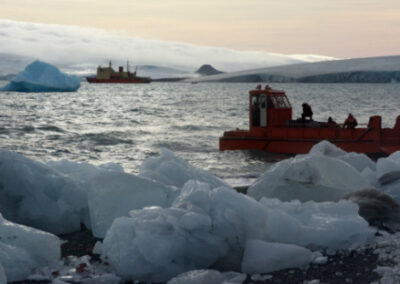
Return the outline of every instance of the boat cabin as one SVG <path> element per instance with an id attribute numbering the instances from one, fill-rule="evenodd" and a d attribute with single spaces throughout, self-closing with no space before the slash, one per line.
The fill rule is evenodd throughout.
<path id="1" fill-rule="evenodd" d="M 288 121 L 292 120 L 292 108 L 290 103 L 284 91 L 278 90 L 273 90 L 268 84 L 263 90 L 259 84 L 256 89 L 249 92 L 250 106 L 250 115 L 249 119 L 250 123 L 250 129 L 257 127 L 279 126 L 283 126 L 287 125 Z"/>

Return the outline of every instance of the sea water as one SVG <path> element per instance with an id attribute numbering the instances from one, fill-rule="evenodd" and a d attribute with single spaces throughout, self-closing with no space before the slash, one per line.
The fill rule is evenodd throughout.
<path id="1" fill-rule="evenodd" d="M 241 177 L 245 180 L 260 175 L 273 163 L 285 157 L 254 151 L 229 151 L 219 152 L 218 147 L 218 139 L 226 130 L 248 129 L 248 114 L 249 108 L 248 91 L 256 87 L 256 83 L 203 83 L 197 84 L 177 83 L 125 84 L 93 84 L 83 83 L 77 92 L 67 93 L 22 93 L 10 92 L 0 93 L 0 148 L 8 149 L 40 161 L 45 161 L 65 159 L 98 164 L 109 162 L 120 163 L 127 172 L 138 173 L 140 165 L 149 156 L 157 155 L 162 147 L 170 149 L 193 165 L 199 167 L 227 180 L 232 179 L 240 183 Z M 400 84 L 274 84 L 270 86 L 275 89 L 285 90 L 293 107 L 293 118 L 301 117 L 301 103 L 306 102 L 310 104 L 314 113 L 314 120 L 326 121 L 330 115 L 337 123 L 342 123 L 351 111 L 360 124 L 367 123 L 370 115 L 382 115 L 384 127 L 393 127 L 396 118 L 400 113 Z"/>

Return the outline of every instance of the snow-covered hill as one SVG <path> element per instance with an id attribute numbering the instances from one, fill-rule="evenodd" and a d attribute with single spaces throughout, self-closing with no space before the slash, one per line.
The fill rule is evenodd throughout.
<path id="1" fill-rule="evenodd" d="M 340 81 L 340 76 L 347 78 L 358 73 L 360 78 L 368 76 L 372 78 L 384 74 L 395 78 L 400 75 L 400 56 L 388 56 L 386 57 L 378 57 L 338 60 L 310 63 L 306 63 L 272 67 L 235 72 L 193 79 L 191 80 L 200 81 L 214 81 L 237 82 L 271 81 L 278 82 L 290 82 L 297 81 L 316 82 L 325 79 L 325 82 L 335 82 Z"/>

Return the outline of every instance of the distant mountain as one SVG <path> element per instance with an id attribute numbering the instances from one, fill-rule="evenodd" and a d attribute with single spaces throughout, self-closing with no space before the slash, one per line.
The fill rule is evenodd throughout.
<path id="1" fill-rule="evenodd" d="M 220 71 L 216 69 L 212 66 L 208 64 L 205 64 L 201 66 L 195 73 L 202 75 L 200 76 L 204 76 L 215 75 L 225 73 L 225 72 Z"/>
<path id="2" fill-rule="evenodd" d="M 385 57 L 357 58 L 356 59 L 338 60 L 310 63 L 305 63 L 257 69 L 207 76 L 188 80 L 198 82 L 214 81 L 225 82 L 296 82 L 319 83 L 344 83 L 348 82 L 363 83 L 383 83 L 400 82 L 400 56 L 389 56 Z"/>

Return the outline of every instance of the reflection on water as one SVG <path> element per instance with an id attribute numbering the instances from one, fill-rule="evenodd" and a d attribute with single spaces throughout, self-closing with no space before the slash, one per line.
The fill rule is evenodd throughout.
<path id="1" fill-rule="evenodd" d="M 137 173 L 143 160 L 152 155 L 157 155 L 161 147 L 169 148 L 192 164 L 222 177 L 255 177 L 267 169 L 269 165 L 287 156 L 255 151 L 218 151 L 218 138 L 224 131 L 239 128 L 248 129 L 248 91 L 258 84 L 218 83 L 187 84 L 183 83 L 153 83 L 146 85 L 102 84 L 84 84 L 76 93 L 50 93 L 38 94 L 16 93 L 0 93 L 0 147 L 12 150 L 42 161 L 64 158 L 75 161 L 83 161 L 95 164 L 110 162 L 120 162 L 128 172 Z M 312 106 L 315 120 L 326 121 L 330 115 L 340 124 L 351 111 L 360 123 L 366 123 L 371 115 L 382 114 L 384 127 L 392 127 L 400 110 L 400 84 L 270 84 L 273 88 L 285 90 L 293 107 L 293 118 L 300 117 L 302 103 L 307 102 Z"/>

